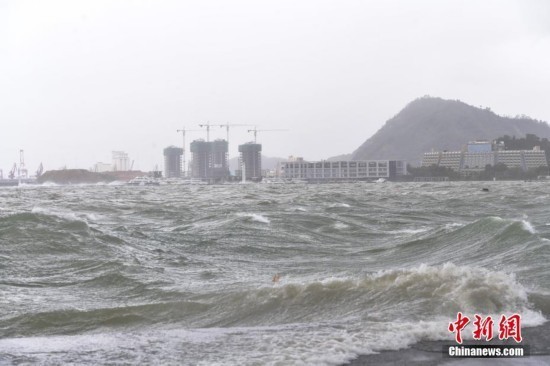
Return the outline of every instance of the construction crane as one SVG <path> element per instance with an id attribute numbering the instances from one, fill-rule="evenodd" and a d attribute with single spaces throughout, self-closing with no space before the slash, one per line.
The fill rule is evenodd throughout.
<path id="1" fill-rule="evenodd" d="M 245 124 L 223 124 L 219 125 L 220 128 L 225 127 L 226 127 L 226 140 L 228 143 L 229 145 L 229 128 L 232 127 L 249 126 L 253 126 L 255 125 Z"/>
<path id="2" fill-rule="evenodd" d="M 202 131 L 200 130 L 194 129 L 196 130 L 190 130 L 183 127 L 180 131 L 178 128 L 177 132 L 179 133 L 181 132 L 182 133 L 183 147 L 183 155 L 182 153 L 183 159 L 183 175 L 185 178 L 186 174 L 186 148 L 185 150 L 186 144 L 185 138 L 186 136 L 186 132 L 198 131 Z"/>
<path id="3" fill-rule="evenodd" d="M 17 165 L 15 162 L 14 164 L 8 175 L 9 180 L 10 179 L 14 179 L 15 177 L 15 173 L 17 170 Z"/>
<path id="4" fill-rule="evenodd" d="M 19 174 L 19 178 L 21 181 L 21 178 L 27 178 L 28 176 L 28 171 L 25 166 L 24 157 L 24 150 L 21 149 L 20 152 L 20 159 Z"/>
<path id="5" fill-rule="evenodd" d="M 206 127 L 207 135 L 207 142 L 209 142 L 209 137 L 210 129 L 211 125 L 210 122 L 205 123 L 207 124 L 199 124 L 199 127 Z"/>
<path id="6" fill-rule="evenodd" d="M 258 130 L 256 127 L 253 129 L 248 130 L 248 132 L 253 132 L 254 134 L 254 143 L 257 143 L 257 133 L 260 132 L 264 132 L 281 131 L 289 131 L 286 129 L 274 129 L 262 130 Z"/>
<path id="7" fill-rule="evenodd" d="M 36 176 L 37 178 L 41 176 L 43 172 L 43 165 L 41 162 L 36 172 Z"/>

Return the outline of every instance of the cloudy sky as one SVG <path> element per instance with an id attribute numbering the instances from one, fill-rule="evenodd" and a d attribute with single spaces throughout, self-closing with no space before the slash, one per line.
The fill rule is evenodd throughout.
<path id="1" fill-rule="evenodd" d="M 499 114 L 524 114 L 550 122 L 550 0 L 369 1 L 365 0 L 248 0 L 144 1 L 88 0 L 46 1 L 0 0 L 0 167 L 5 173 L 19 157 L 19 150 L 24 148 L 27 166 L 34 171 L 41 161 L 46 169 L 88 167 L 99 161 L 110 162 L 112 150 L 125 150 L 135 162 L 134 167 L 147 171 L 163 164 L 162 149 L 169 145 L 182 145 L 177 128 L 198 129 L 201 122 L 259 125 L 259 129 L 288 129 L 257 134 L 267 156 L 299 155 L 313 160 L 353 151 L 410 101 L 425 94 L 464 101 L 477 106 L 487 106 Z M 237 155 L 237 144 L 253 139 L 245 126 L 230 130 L 230 155 Z M 215 126 L 210 137 L 225 138 L 225 130 Z M 205 137 L 205 132 L 190 132 L 187 139 Z"/>

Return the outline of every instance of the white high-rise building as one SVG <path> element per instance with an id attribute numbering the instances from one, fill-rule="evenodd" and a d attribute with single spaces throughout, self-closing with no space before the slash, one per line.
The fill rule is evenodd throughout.
<path id="1" fill-rule="evenodd" d="M 113 151 L 112 154 L 112 161 L 113 171 L 126 171 L 130 170 L 130 166 L 128 154 L 126 152 L 120 151 Z"/>

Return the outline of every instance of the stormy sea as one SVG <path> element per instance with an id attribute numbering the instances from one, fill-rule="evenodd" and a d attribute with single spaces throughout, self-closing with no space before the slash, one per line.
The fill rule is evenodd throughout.
<path id="1" fill-rule="evenodd" d="M 531 356 L 513 360 L 514 364 L 549 364 L 550 270 L 550 187 L 547 182 L 491 182 L 389 183 L 337 184 L 267 184 L 135 187 L 122 185 L 28 186 L 0 189 L 0 364 L 65 364 L 308 365 L 381 364 L 502 364 L 504 360 L 455 360 L 444 357 L 440 344 L 457 344 L 448 326 L 461 312 L 471 317 L 477 313 L 497 319 L 502 314 L 520 314 L 525 344 L 531 346 Z M 471 331 L 463 334 L 467 341 L 472 339 Z"/>

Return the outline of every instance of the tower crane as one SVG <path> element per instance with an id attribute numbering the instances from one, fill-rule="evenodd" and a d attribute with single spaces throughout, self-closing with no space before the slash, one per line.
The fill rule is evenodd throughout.
<path id="1" fill-rule="evenodd" d="M 254 143 L 257 143 L 257 133 L 260 132 L 264 132 L 281 131 L 289 131 L 286 129 L 275 129 L 259 130 L 255 127 L 254 129 L 249 129 L 248 132 L 253 132 L 254 136 Z"/>
<path id="2" fill-rule="evenodd" d="M 40 177 L 42 175 L 43 171 L 43 166 L 42 162 L 41 162 L 36 172 L 36 177 Z"/>
<path id="3" fill-rule="evenodd" d="M 22 178 L 27 178 L 28 176 L 28 171 L 26 168 L 24 160 L 24 150 L 21 149 L 20 152 L 20 164 L 18 173 L 19 177 L 18 177 L 20 181 L 21 179 Z"/>
<path id="4" fill-rule="evenodd" d="M 229 144 L 229 131 L 230 127 L 250 126 L 254 126 L 255 125 L 245 124 L 231 124 L 227 123 L 229 124 L 223 124 L 219 125 L 220 129 L 222 127 L 226 127 L 226 140 Z"/>
<path id="5" fill-rule="evenodd" d="M 201 130 L 195 129 L 193 130 L 187 129 L 184 127 L 180 130 L 179 128 L 177 131 L 179 134 L 180 132 L 182 133 L 183 145 L 182 144 L 183 148 L 183 175 L 185 178 L 186 174 L 186 143 L 185 139 L 186 135 L 186 132 L 198 131 L 202 131 Z"/>
<path id="6" fill-rule="evenodd" d="M 14 164 L 8 175 L 9 180 L 10 179 L 14 179 L 15 177 L 15 173 L 17 170 L 17 165 L 15 162 Z"/>
<path id="7" fill-rule="evenodd" d="M 199 127 L 206 127 L 207 135 L 207 142 L 209 142 L 209 137 L 210 129 L 211 125 L 210 122 L 205 123 L 207 124 L 199 124 Z"/>

